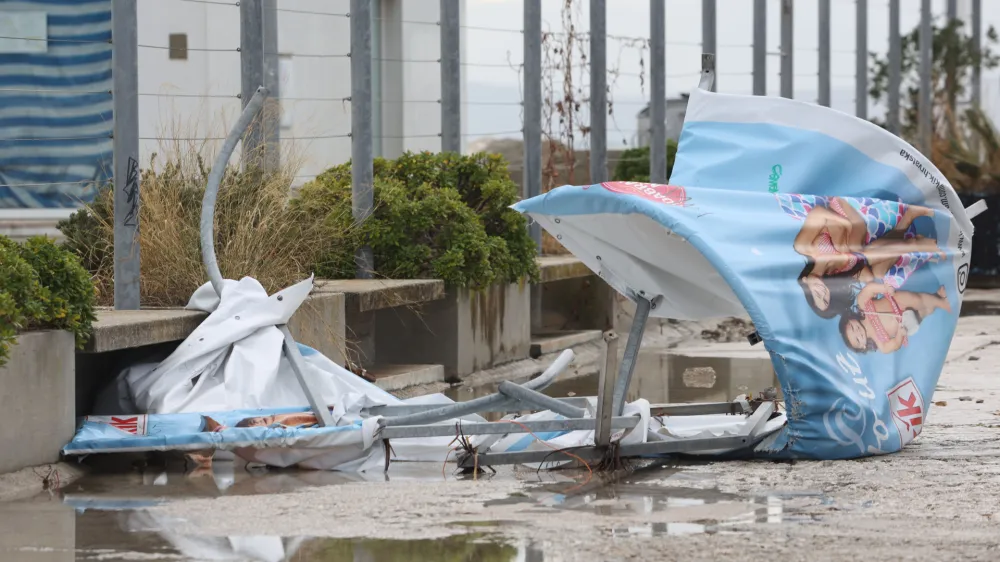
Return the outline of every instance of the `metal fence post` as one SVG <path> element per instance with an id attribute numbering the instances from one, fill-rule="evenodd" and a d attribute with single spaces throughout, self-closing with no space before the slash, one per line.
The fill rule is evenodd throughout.
<path id="1" fill-rule="evenodd" d="M 716 11 L 717 5 L 716 0 L 702 0 L 702 53 L 717 55 L 717 43 L 716 38 L 717 22 Z M 718 78 L 717 75 L 710 90 L 714 92 L 718 91 Z"/>
<path id="2" fill-rule="evenodd" d="M 766 85 L 767 31 L 766 10 L 767 0 L 754 0 L 753 11 L 753 68 L 752 72 L 753 94 L 762 96 L 766 95 Z"/>
<path id="3" fill-rule="evenodd" d="M 950 52 L 946 65 L 946 76 L 948 107 L 953 113 L 956 108 L 956 85 L 957 81 L 956 72 L 956 62 L 954 56 L 954 52 Z M 946 24 L 951 25 L 958 20 L 958 4 L 957 0 L 948 0 L 946 9 L 947 19 Z"/>
<path id="4" fill-rule="evenodd" d="M 595 184 L 607 180 L 607 149 L 606 136 L 607 132 L 606 121 L 607 112 L 606 93 L 607 76 L 606 71 L 606 0 L 590 0 L 590 95 L 591 99 L 590 116 L 590 181 Z"/>
<path id="5" fill-rule="evenodd" d="M 932 144 L 932 117 L 931 94 L 932 38 L 931 16 L 931 0 L 921 0 L 921 19 L 919 31 L 919 60 L 920 88 L 918 104 L 920 148 L 925 157 L 930 157 Z"/>
<path id="6" fill-rule="evenodd" d="M 263 39 L 264 61 L 264 86 L 269 90 L 269 96 L 262 119 L 265 127 L 265 168 L 269 170 L 277 170 L 280 166 L 280 67 L 278 47 L 278 23 L 277 0 L 264 0 L 263 7 Z"/>
<path id="7" fill-rule="evenodd" d="M 352 191 L 352 214 L 355 221 L 361 223 L 371 214 L 373 206 L 373 142 L 372 117 L 371 0 L 350 0 L 351 79 Z M 374 266 L 371 248 L 367 245 L 359 249 L 355 257 L 358 278 L 366 279 L 372 277 Z"/>
<path id="8" fill-rule="evenodd" d="M 542 175 L 541 153 L 542 147 L 541 110 L 542 96 L 541 72 L 542 54 L 541 45 L 542 29 L 541 0 L 523 0 L 523 38 L 524 92 L 523 153 L 524 165 L 523 174 L 524 196 L 528 198 L 541 195 Z M 541 331 L 542 286 L 538 284 L 531 287 L 531 323 L 532 333 Z M 529 226 L 529 231 L 540 255 L 542 250 L 542 234 L 540 225 L 533 220 Z"/>
<path id="9" fill-rule="evenodd" d="M 818 103 L 823 106 L 830 107 L 831 103 L 831 91 L 830 52 L 831 38 L 830 33 L 831 29 L 830 24 L 831 9 L 830 0 L 819 0 L 818 25 Z"/>
<path id="10" fill-rule="evenodd" d="M 246 107 L 258 88 L 264 84 L 264 43 L 263 0 L 240 0 L 240 47 L 241 69 L 241 92 L 242 106 Z M 245 168 L 252 163 L 261 163 L 262 150 L 264 135 L 262 118 L 258 118 L 248 130 L 243 139 L 243 164 Z"/>
<path id="11" fill-rule="evenodd" d="M 459 0 L 440 0 L 440 37 L 441 53 L 440 60 L 441 88 L 442 152 L 461 152 L 462 147 L 461 128 L 461 79 L 460 56 L 460 7 Z"/>
<path id="12" fill-rule="evenodd" d="M 780 96 L 788 98 L 793 98 L 794 93 L 793 88 L 793 73 L 794 69 L 793 64 L 793 13 L 792 0 L 781 0 L 781 33 L 780 56 Z"/>
<path id="13" fill-rule="evenodd" d="M 137 8 L 135 0 L 112 0 L 113 151 L 114 233 L 114 306 L 120 310 L 136 310 L 140 308 L 140 264 L 139 217 L 140 203 L 139 141 Z"/>
<path id="14" fill-rule="evenodd" d="M 868 68 L 867 36 L 868 28 L 867 23 L 868 7 L 867 0 L 856 0 L 856 59 L 855 110 L 856 116 L 862 119 L 868 119 L 868 106 L 867 77 Z"/>
<path id="15" fill-rule="evenodd" d="M 665 83 L 666 66 L 665 51 L 665 0 L 650 0 L 650 67 L 651 79 L 650 122 L 651 126 L 650 155 L 650 181 L 654 183 L 665 184 L 667 180 L 667 165 L 665 111 L 666 100 Z"/>
<path id="16" fill-rule="evenodd" d="M 972 0 L 971 17 L 971 28 L 972 44 L 975 52 L 981 52 L 982 46 L 982 0 Z M 975 64 L 972 69 L 971 88 L 972 107 L 979 109 L 981 100 L 981 64 Z"/>
<path id="17" fill-rule="evenodd" d="M 888 75 L 888 93 L 887 126 L 889 131 L 896 135 L 900 135 L 900 108 L 901 68 L 900 6 L 900 0 L 889 0 L 889 43 L 888 60 L 889 64 Z"/>

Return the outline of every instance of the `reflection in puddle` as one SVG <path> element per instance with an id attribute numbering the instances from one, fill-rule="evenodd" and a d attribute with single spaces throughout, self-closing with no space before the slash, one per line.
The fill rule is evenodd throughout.
<path id="1" fill-rule="evenodd" d="M 150 507 L 181 497 L 209 497 L 290 492 L 306 486 L 355 482 L 367 476 L 327 472 L 283 471 L 250 471 L 227 462 L 217 462 L 211 472 L 194 476 L 158 469 L 86 477 L 67 488 L 61 496 L 44 494 L 30 501 L 0 505 L 0 560 L 58 561 L 85 560 L 243 560 L 265 562 L 302 562 L 435 560 L 496 562 L 507 561 L 542 562 L 545 553 L 532 544 L 503 537 L 504 529 L 523 524 L 518 507 L 586 513 L 645 522 L 612 527 L 611 536 L 644 536 L 752 532 L 747 526 L 812 520 L 795 512 L 804 505 L 829 502 L 822 494 L 768 494 L 750 498 L 718 491 L 710 474 L 692 471 L 683 464 L 669 467 L 656 465 L 621 478 L 603 477 L 575 493 L 566 495 L 565 482 L 538 483 L 499 501 L 486 502 L 487 506 L 504 506 L 511 511 L 495 510 L 496 520 L 456 522 L 453 527 L 461 533 L 447 538 L 418 540 L 343 539 L 273 536 L 196 536 L 180 533 L 181 521 Z M 403 477 L 417 481 L 440 477 L 439 472 L 414 469 Z M 513 478 L 519 474 L 500 474 L 500 478 Z"/>

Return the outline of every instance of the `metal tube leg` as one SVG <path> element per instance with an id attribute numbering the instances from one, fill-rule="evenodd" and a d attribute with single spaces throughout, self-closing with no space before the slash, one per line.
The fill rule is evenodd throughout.
<path id="1" fill-rule="evenodd" d="M 534 406 L 540 409 L 546 409 L 569 418 L 583 418 L 587 415 L 585 410 L 558 400 L 533 390 L 525 388 L 509 381 L 504 381 L 499 384 L 498 389 L 501 394 L 520 401 L 526 404 Z"/>
<path id="2" fill-rule="evenodd" d="M 652 302 L 642 297 L 635 298 L 636 306 L 636 311 L 627 342 L 623 358 L 620 366 L 615 385 L 613 406 L 615 415 L 620 416 L 623 411 L 626 394 L 632 377 Z"/>
<path id="3" fill-rule="evenodd" d="M 604 333 L 605 346 L 604 353 L 604 361 L 600 373 L 596 416 L 597 420 L 595 439 L 595 444 L 600 447 L 610 446 L 611 424 L 616 376 L 615 366 L 617 359 L 617 350 L 618 336 L 612 330 Z"/>
<path id="4" fill-rule="evenodd" d="M 284 351 L 304 393 L 308 400 L 309 404 L 314 412 L 321 427 L 335 426 L 335 423 L 326 404 L 322 401 L 320 396 L 305 373 L 304 359 L 301 354 L 297 344 L 286 325 L 278 326 L 284 337 Z"/>

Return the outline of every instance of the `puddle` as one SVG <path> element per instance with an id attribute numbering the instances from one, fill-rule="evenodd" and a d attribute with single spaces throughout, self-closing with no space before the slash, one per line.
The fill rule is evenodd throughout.
<path id="1" fill-rule="evenodd" d="M 623 477 L 595 476 L 591 482 L 568 493 L 572 478 L 564 475 L 538 481 L 534 472 L 503 471 L 493 478 L 525 479 L 535 483 L 501 500 L 485 502 L 495 520 L 465 520 L 449 524 L 457 534 L 446 538 L 417 540 L 385 540 L 371 537 L 346 539 L 285 536 L 195 536 L 178 533 L 182 522 L 151 507 L 178 499 L 294 492 L 310 486 L 329 486 L 368 479 L 374 487 L 384 476 L 312 471 L 249 470 L 230 462 L 216 462 L 213 471 L 182 474 L 171 469 L 147 467 L 124 473 L 109 473 L 87 476 L 57 494 L 44 494 L 27 501 L 0 505 L 0 560 L 55 561 L 86 560 L 242 560 L 258 562 L 415 561 L 434 560 L 491 562 L 546 560 L 546 553 L 536 545 L 504 536 L 505 529 L 525 525 L 525 517 L 583 513 L 638 522 L 593 532 L 608 533 L 610 538 L 705 533 L 749 533 L 755 525 L 813 521 L 812 517 L 798 513 L 805 506 L 825 505 L 831 500 L 820 494 L 766 493 L 748 497 L 718 491 L 711 473 L 691 469 L 694 463 L 654 464 Z M 390 479 L 412 480 L 414 486 L 440 478 L 440 467 L 415 465 L 390 474 Z"/>
<path id="2" fill-rule="evenodd" d="M 758 524 L 800 523 L 816 520 L 812 517 L 798 512 L 804 505 L 832 505 L 832 500 L 820 492 L 770 493 L 748 497 L 719 491 L 710 477 L 691 473 L 679 468 L 658 468 L 624 478 L 620 481 L 596 484 L 593 489 L 570 495 L 561 494 L 558 486 L 544 485 L 534 488 L 532 492 L 486 503 L 486 506 L 520 504 L 607 516 L 651 516 L 655 514 L 665 514 L 676 520 L 613 528 L 613 535 L 647 536 L 726 532 L 750 532 L 748 528 Z"/>
<path id="3" fill-rule="evenodd" d="M 421 540 L 341 539 L 276 536 L 195 536 L 179 534 L 180 522 L 165 517 L 155 506 L 178 499 L 295 493 L 315 487 L 361 482 L 412 481 L 414 486 L 442 479 L 440 463 L 397 463 L 388 474 L 285 470 L 247 467 L 241 463 L 216 460 L 211 468 L 187 473 L 177 461 L 147 461 L 124 457 L 86 477 L 58 493 L 15 504 L 0 504 L 0 560 L 56 561 L 85 560 L 240 560 L 268 562 L 305 562 L 425 560 L 474 561 L 544 561 L 547 554 L 534 545 L 505 537 L 505 530 L 525 523 L 519 515 L 584 513 L 642 522 L 610 529 L 610 536 L 645 536 L 748 531 L 746 526 L 804 520 L 797 512 L 803 500 L 774 494 L 751 498 L 718 492 L 709 473 L 693 471 L 685 464 L 647 468 L 620 479 L 597 478 L 574 491 L 573 475 L 565 471 L 537 473 L 522 467 L 499 467 L 491 479 L 521 480 L 531 484 L 522 492 L 495 502 L 495 520 L 454 522 L 455 537 Z M 663 353 L 641 354 L 629 398 L 641 396 L 655 402 L 727 401 L 739 394 L 777 385 L 768 360 L 692 357 Z M 596 394 L 597 377 L 585 377 L 560 381 L 547 390 L 553 396 L 583 396 Z M 496 388 L 483 387 L 472 389 L 451 389 L 454 398 L 467 399 L 492 392 Z M 814 506 L 822 499 L 806 498 Z"/>
<path id="4" fill-rule="evenodd" d="M 688 356 L 664 352 L 649 351 L 640 353 L 628 394 L 629 401 L 642 397 L 653 403 L 675 403 L 729 401 L 741 394 L 760 391 L 770 387 L 779 388 L 776 376 L 769 359 L 749 357 L 741 358 Z M 547 388 L 544 393 L 555 397 L 578 396 L 596 396 L 598 387 L 598 374 L 574 378 L 561 378 Z M 456 401 L 466 401 L 496 392 L 496 384 L 473 387 L 454 386 L 444 393 Z"/>
<path id="5" fill-rule="evenodd" d="M 965 300 L 962 305 L 960 316 L 964 317 L 979 316 L 995 316 L 1000 315 L 1000 302 L 989 300 Z"/>

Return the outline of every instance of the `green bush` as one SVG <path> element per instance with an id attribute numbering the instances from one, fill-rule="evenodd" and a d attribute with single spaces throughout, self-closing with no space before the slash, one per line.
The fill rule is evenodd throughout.
<path id="1" fill-rule="evenodd" d="M 74 334 L 78 348 L 82 347 L 89 337 L 94 316 L 95 291 L 89 275 L 72 252 L 63 249 L 47 238 L 35 237 L 22 244 L 18 244 L 0 235 L 0 366 L 9 358 L 9 348 L 20 331 L 40 329 L 52 329 L 67 330 Z"/>
<path id="2" fill-rule="evenodd" d="M 351 247 L 339 248 L 323 257 L 316 265 L 316 274 L 322 277 L 352 277 L 354 273 L 353 254 L 365 242 L 372 247 L 377 275 L 389 278 L 439 278 L 449 286 L 479 289 L 494 283 L 511 283 L 526 279 L 537 280 L 536 247 L 526 229 L 526 218 L 509 207 L 518 200 L 518 188 L 509 178 L 505 160 L 497 155 L 477 154 L 466 156 L 450 153 L 407 153 L 395 160 L 375 159 L 374 207 L 372 216 L 353 231 Z M 351 182 L 350 163 L 330 169 L 302 188 L 294 204 L 318 220 L 326 221 L 326 227 L 341 234 L 350 228 Z"/>
<path id="3" fill-rule="evenodd" d="M 649 147 L 626 149 L 622 154 L 614 169 L 613 181 L 628 181 L 649 182 L 650 156 L 650 151 Z M 668 138 L 667 145 L 667 178 L 671 175 L 677 149 L 677 142 Z"/>
<path id="4" fill-rule="evenodd" d="M 290 185 L 298 169 L 290 162 L 265 173 L 257 168 L 227 167 L 219 189 L 214 220 L 215 245 L 219 267 L 224 277 L 235 280 L 249 275 L 258 281 L 270 292 L 280 290 L 308 276 L 319 255 L 328 255 L 343 243 L 323 231 L 316 222 L 304 221 L 288 204 Z M 142 201 L 139 209 L 140 225 L 140 301 L 143 306 L 183 307 L 197 288 L 207 281 L 200 250 L 200 216 L 209 169 L 199 154 L 160 158 L 154 155 L 149 167 L 141 172 Z M 90 205 L 59 224 L 59 228 L 66 238 L 65 247 L 80 257 L 84 266 L 90 271 L 98 291 L 98 303 L 112 305 L 114 293 L 114 192 L 105 188 Z"/>

